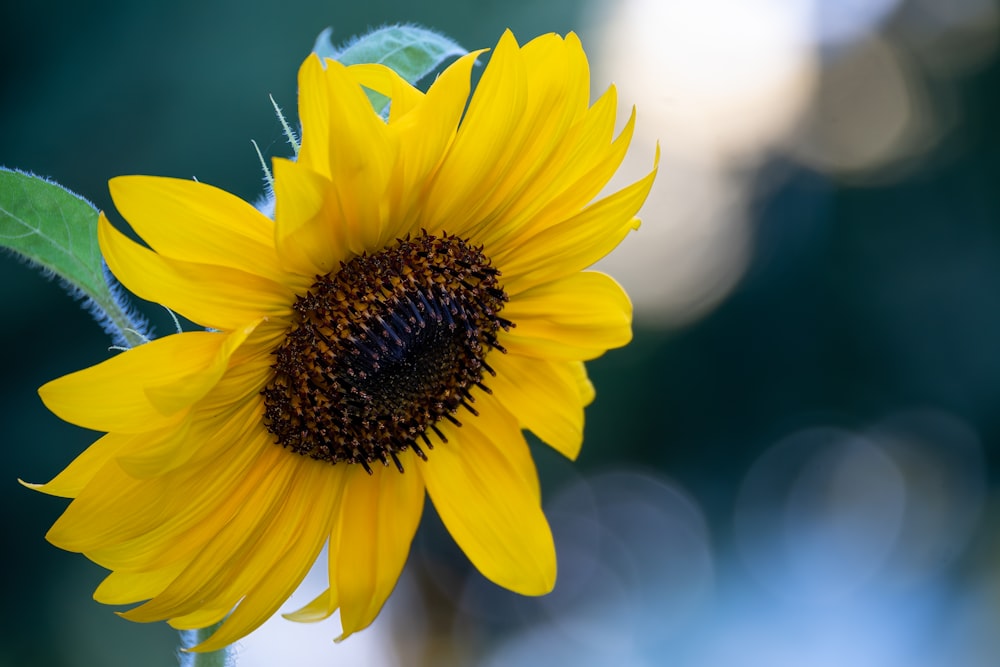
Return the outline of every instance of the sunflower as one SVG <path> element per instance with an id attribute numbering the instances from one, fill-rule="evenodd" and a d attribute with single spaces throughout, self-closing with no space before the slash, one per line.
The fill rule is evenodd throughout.
<path id="1" fill-rule="evenodd" d="M 557 561 L 524 428 L 572 460 L 580 451 L 585 407 L 595 396 L 582 363 L 631 340 L 631 301 L 611 277 L 585 269 L 612 250 L 633 228 L 656 172 L 595 202 L 624 157 L 632 136 L 634 113 L 616 137 L 616 93 L 612 86 L 591 106 L 587 59 L 576 36 L 545 35 L 520 47 L 509 31 L 500 39 L 470 99 L 470 77 L 477 52 L 454 61 L 423 94 L 383 65 L 344 65 L 310 55 L 298 72 L 302 144 L 296 160 L 273 160 L 274 220 L 234 195 L 195 181 L 141 176 L 114 178 L 109 185 L 117 209 L 149 247 L 134 243 L 100 216 L 99 243 L 111 271 L 138 297 L 165 305 L 206 330 L 171 334 L 44 385 L 39 392 L 47 407 L 67 422 L 106 433 L 50 482 L 32 488 L 74 499 L 46 536 L 54 545 L 85 555 L 111 572 L 94 593 L 100 603 L 141 604 L 121 614 L 139 622 L 166 620 L 177 629 L 197 629 L 226 620 L 196 651 L 216 650 L 251 632 L 282 606 L 328 543 L 329 588 L 289 619 L 315 622 L 340 609 L 343 638 L 370 625 L 395 587 L 428 496 L 455 541 L 485 578 L 517 593 L 540 596 L 554 588 Z M 372 109 L 365 88 L 392 99 L 387 118 Z"/>

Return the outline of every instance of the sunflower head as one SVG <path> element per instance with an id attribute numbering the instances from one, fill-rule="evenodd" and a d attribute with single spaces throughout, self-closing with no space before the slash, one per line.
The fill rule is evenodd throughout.
<path id="1" fill-rule="evenodd" d="M 56 546 L 82 553 L 111 571 L 94 596 L 105 604 L 140 604 L 122 615 L 137 621 L 167 620 L 179 629 L 225 624 L 196 650 L 215 650 L 247 634 L 275 612 L 299 584 L 326 543 L 329 587 L 289 619 L 315 621 L 341 610 L 342 638 L 372 623 L 401 574 L 427 495 L 456 542 L 485 577 L 523 595 L 545 594 L 554 586 L 557 562 L 524 429 L 571 459 L 582 443 L 584 408 L 595 396 L 582 363 L 631 340 L 631 304 L 618 283 L 587 269 L 639 225 L 636 216 L 656 173 L 596 200 L 620 164 L 631 140 L 634 114 L 616 136 L 616 96 L 613 86 L 591 103 L 588 62 L 576 36 L 544 35 L 520 47 L 508 31 L 493 50 L 476 91 L 470 94 L 470 72 L 478 53 L 459 58 L 423 94 L 386 67 L 307 58 L 299 73 L 300 151 L 296 160 L 274 159 L 274 219 L 234 196 L 200 182 L 141 176 L 112 179 L 114 205 L 149 247 L 134 243 L 101 217 L 98 239 L 110 269 L 135 295 L 164 305 L 206 329 L 166 336 L 49 383 L 39 390 L 47 406 L 64 420 L 106 433 L 40 491 L 75 499 L 47 535 Z M 392 99 L 387 119 L 373 110 L 365 88 Z"/>

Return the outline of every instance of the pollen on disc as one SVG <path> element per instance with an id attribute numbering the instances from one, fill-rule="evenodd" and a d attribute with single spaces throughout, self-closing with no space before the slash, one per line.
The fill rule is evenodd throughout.
<path id="1" fill-rule="evenodd" d="M 372 462 L 393 463 L 402 471 L 397 454 L 411 448 L 424 459 L 431 445 L 428 432 L 444 437 L 437 425 L 444 420 L 460 425 L 459 410 L 475 415 L 473 388 L 482 385 L 483 373 L 491 371 L 484 358 L 491 349 L 500 349 L 496 332 L 512 324 L 499 315 L 507 298 L 499 282 L 499 273 L 480 249 L 456 237 L 424 235 L 400 241 L 378 253 L 356 257 L 336 271 L 321 277 L 295 303 L 296 322 L 274 353 L 273 378 L 264 390 L 265 424 L 279 444 L 300 455 L 332 463 L 358 463 L 370 472 Z"/>

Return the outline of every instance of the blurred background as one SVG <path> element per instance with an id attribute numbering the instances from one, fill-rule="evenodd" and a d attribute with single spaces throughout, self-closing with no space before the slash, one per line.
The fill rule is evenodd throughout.
<path id="1" fill-rule="evenodd" d="M 615 82 L 623 108 L 638 107 L 638 129 L 620 185 L 647 171 L 657 138 L 663 146 L 660 176 L 643 213 L 644 224 L 603 267 L 627 286 L 636 304 L 635 341 L 590 365 L 599 396 L 588 412 L 586 444 L 576 465 L 537 445 L 547 511 L 556 537 L 561 575 L 553 595 L 529 600 L 496 588 L 474 571 L 429 512 L 399 587 L 374 627 L 336 646 L 337 620 L 314 627 L 274 619 L 240 644 L 240 665 L 667 665 L 686 667 L 992 666 L 1000 663 L 1000 150 L 1000 10 L 994 0 L 510 0 L 346 3 L 179 0 L 169 3 L 37 1 L 0 4 L 0 163 L 49 177 L 108 209 L 107 178 L 132 173 L 194 177 L 254 200 L 263 185 L 251 138 L 271 157 L 289 154 L 267 95 L 294 115 L 296 70 L 322 28 L 333 26 L 335 42 L 384 23 L 410 21 L 441 30 L 468 48 L 491 46 L 508 25 L 522 42 L 544 31 L 578 32 L 591 58 L 595 94 Z M 5 453 L 0 491 L 5 536 L 0 564 L 0 666 L 175 666 L 175 633 L 165 625 L 128 624 L 90 598 L 103 572 L 82 557 L 49 546 L 43 536 L 66 502 L 26 491 L 15 480 L 46 481 L 96 437 L 48 415 L 34 392 L 43 382 L 107 357 L 109 340 L 58 287 L 11 258 L 1 260 L 4 359 L 0 405 Z M 290 604 L 307 600 L 324 584 L 318 572 Z M 165 314 L 150 308 L 160 333 L 172 331 Z"/>

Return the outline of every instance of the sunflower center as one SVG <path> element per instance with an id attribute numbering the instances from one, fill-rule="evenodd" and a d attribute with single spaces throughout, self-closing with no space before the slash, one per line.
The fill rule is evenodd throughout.
<path id="1" fill-rule="evenodd" d="M 456 237 L 424 235 L 400 241 L 379 253 L 354 258 L 337 271 L 318 278 L 308 292 L 294 303 L 297 319 L 276 351 L 273 378 L 264 390 L 265 425 L 279 444 L 299 454 L 331 463 L 357 463 L 370 473 L 374 460 L 386 465 L 391 460 L 402 473 L 398 453 L 411 448 L 426 461 L 423 445 L 432 449 L 428 429 L 445 439 L 437 425 L 442 418 L 461 425 L 455 414 L 463 407 L 474 415 L 472 387 L 490 391 L 482 382 L 483 372 L 494 373 L 484 360 L 490 348 L 503 349 L 496 340 L 497 331 L 512 324 L 498 315 L 508 297 L 498 283 L 499 273 L 479 249 Z"/>

